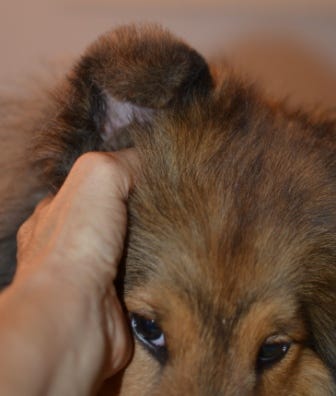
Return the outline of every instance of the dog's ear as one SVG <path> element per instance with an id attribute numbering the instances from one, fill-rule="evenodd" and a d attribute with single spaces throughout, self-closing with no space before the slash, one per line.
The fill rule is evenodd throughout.
<path id="1" fill-rule="evenodd" d="M 64 85 L 59 87 L 49 119 L 40 132 L 35 154 L 39 165 L 42 169 L 50 186 L 57 189 L 62 183 L 75 159 L 84 152 L 96 150 L 116 150 L 133 145 L 127 127 L 133 122 L 149 122 L 157 111 L 180 106 L 194 96 L 207 94 L 212 88 L 212 79 L 206 62 L 198 53 L 166 31 L 156 26 L 125 26 L 103 36 L 89 48 L 68 77 Z"/>

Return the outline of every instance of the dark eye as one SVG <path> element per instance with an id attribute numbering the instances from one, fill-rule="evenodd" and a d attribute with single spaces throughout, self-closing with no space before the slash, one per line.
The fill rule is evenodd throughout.
<path id="1" fill-rule="evenodd" d="M 130 315 L 131 321 L 131 325 L 133 332 L 135 336 L 156 359 L 161 363 L 165 363 L 167 356 L 167 352 L 164 333 L 158 325 L 155 320 L 146 318 L 146 317 L 133 313 Z"/>
<path id="2" fill-rule="evenodd" d="M 291 340 L 285 340 L 277 339 L 277 336 L 272 336 L 263 343 L 259 351 L 257 362 L 258 369 L 263 369 L 268 367 L 280 361 L 286 354 L 290 348 L 291 344 Z"/>

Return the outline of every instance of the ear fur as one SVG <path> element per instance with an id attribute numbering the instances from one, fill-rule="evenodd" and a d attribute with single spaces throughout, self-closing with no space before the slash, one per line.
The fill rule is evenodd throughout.
<path id="1" fill-rule="evenodd" d="M 205 95 L 212 87 L 212 80 L 207 64 L 198 53 L 160 27 L 151 25 L 142 27 L 130 26 L 122 27 L 103 36 L 89 48 L 70 74 L 64 84 L 58 89 L 47 121 L 39 134 L 35 153 L 39 167 L 43 168 L 46 182 L 55 189 L 60 186 L 76 158 L 85 152 L 96 150 L 116 150 L 133 145 L 126 128 L 135 120 L 139 122 L 149 122 L 157 111 L 188 102 L 195 95 Z"/>

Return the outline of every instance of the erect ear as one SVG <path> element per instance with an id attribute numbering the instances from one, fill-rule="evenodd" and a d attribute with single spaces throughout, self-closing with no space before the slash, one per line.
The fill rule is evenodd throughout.
<path id="1" fill-rule="evenodd" d="M 68 77 L 65 84 L 59 88 L 52 113 L 40 134 L 37 145 L 36 155 L 39 166 L 43 167 L 46 178 L 53 188 L 59 188 L 76 158 L 84 152 L 95 150 L 114 150 L 133 145 L 127 131 L 131 122 L 149 122 L 158 110 L 162 110 L 187 102 L 195 95 L 206 95 L 212 88 L 212 79 L 206 62 L 198 53 L 163 29 L 151 25 L 142 27 L 130 26 L 122 27 L 101 37 L 89 48 Z"/>

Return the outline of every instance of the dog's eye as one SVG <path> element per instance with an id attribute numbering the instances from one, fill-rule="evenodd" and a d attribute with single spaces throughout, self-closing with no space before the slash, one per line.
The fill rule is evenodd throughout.
<path id="1" fill-rule="evenodd" d="M 279 337 L 272 336 L 263 343 L 259 351 L 257 362 L 258 369 L 263 369 L 268 367 L 280 361 L 286 354 L 290 348 L 291 344 L 291 340 L 286 340 L 276 339 Z"/>
<path id="2" fill-rule="evenodd" d="M 134 335 L 159 362 L 163 364 L 167 358 L 167 352 L 164 333 L 158 325 L 153 319 L 149 319 L 140 315 L 133 313 L 131 316 L 131 325 Z"/>

